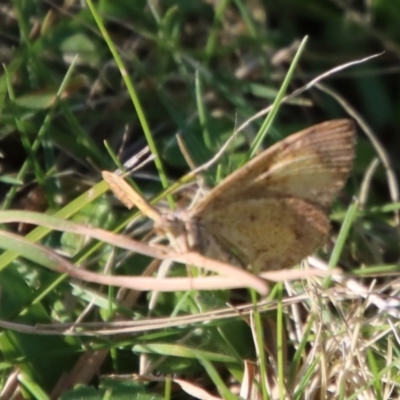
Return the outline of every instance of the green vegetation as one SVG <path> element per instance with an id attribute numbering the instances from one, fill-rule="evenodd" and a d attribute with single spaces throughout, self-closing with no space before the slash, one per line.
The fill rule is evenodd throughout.
<path id="1" fill-rule="evenodd" d="M 399 272 L 399 196 L 398 192 L 400 104 L 399 88 L 400 26 L 400 2 L 377 0 L 356 6 L 346 0 L 262 0 L 242 1 L 118 0 L 80 1 L 14 0 L 0 6 L 1 57 L 0 94 L 0 179 L 1 185 L 0 282 L 0 398 L 51 399 L 176 399 L 205 398 L 382 399 L 399 398 L 399 351 L 397 327 L 400 316 L 397 283 Z M 345 274 L 307 278 L 271 285 L 267 298 L 253 290 L 226 289 L 222 282 L 218 290 L 175 290 L 156 294 L 133 289 L 138 277 L 153 277 L 165 271 L 169 277 L 189 277 L 188 284 L 211 274 L 181 261 L 169 267 L 151 255 L 163 255 L 165 240 L 153 244 L 156 237 L 148 218 L 141 217 L 137 209 L 127 210 L 111 195 L 100 171 L 136 168 L 127 181 L 161 209 L 186 208 L 202 188 L 213 187 L 258 151 L 305 127 L 334 118 L 352 118 L 358 122 L 357 154 L 352 174 L 331 212 L 332 231 L 325 247 L 317 252 L 327 267 L 341 267 Z M 195 178 L 187 173 L 212 159 L 236 131 L 236 135 L 220 157 Z M 7 213 L 7 210 L 37 211 L 37 214 Z M 135 239 L 139 243 L 115 237 L 112 233 Z M 158 291 L 167 285 L 160 274 Z M 124 288 L 116 286 L 122 275 Z M 144 290 L 148 280 L 137 285 Z"/>

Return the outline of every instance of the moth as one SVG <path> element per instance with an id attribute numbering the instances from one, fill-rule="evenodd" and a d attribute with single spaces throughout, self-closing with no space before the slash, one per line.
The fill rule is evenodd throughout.
<path id="1" fill-rule="evenodd" d="M 337 119 L 318 124 L 291 135 L 265 150 L 222 181 L 191 209 L 162 214 L 137 193 L 118 175 L 105 171 L 101 173 L 116 196 L 129 208 L 136 206 L 146 215 L 154 220 L 157 229 L 161 230 L 174 240 L 179 252 L 195 250 L 209 257 L 250 269 L 255 272 L 276 270 L 291 267 L 313 252 L 324 243 L 330 230 L 329 211 L 335 198 L 344 185 L 352 167 L 354 157 L 356 129 L 353 121 L 348 119 Z"/>

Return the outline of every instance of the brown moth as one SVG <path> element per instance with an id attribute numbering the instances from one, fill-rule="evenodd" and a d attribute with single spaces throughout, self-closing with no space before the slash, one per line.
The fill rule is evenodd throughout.
<path id="1" fill-rule="evenodd" d="M 154 220 L 157 227 L 176 240 L 178 251 L 196 250 L 209 257 L 245 267 L 250 267 L 254 272 L 280 269 L 293 266 L 324 243 L 330 230 L 330 224 L 327 214 L 336 196 L 345 183 L 353 163 L 356 131 L 354 121 L 346 119 L 339 119 L 318 124 L 292 135 L 270 147 L 251 160 L 241 168 L 227 177 L 190 210 L 162 214 L 131 188 L 120 176 L 104 171 L 103 176 L 116 196 L 129 208 L 136 206 L 145 214 Z"/>

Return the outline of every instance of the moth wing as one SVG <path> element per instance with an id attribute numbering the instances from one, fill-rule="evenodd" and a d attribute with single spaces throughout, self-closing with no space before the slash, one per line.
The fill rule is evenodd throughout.
<path id="1" fill-rule="evenodd" d="M 200 251 L 207 253 L 208 242 L 212 241 L 206 237 L 210 235 L 219 242 L 226 252 L 235 255 L 244 268 L 251 264 L 254 272 L 287 268 L 291 267 L 310 254 L 324 243 L 329 231 L 330 223 L 324 212 L 302 200 L 293 198 L 280 199 L 274 198 L 266 198 L 262 199 L 249 199 L 242 201 L 233 201 L 219 207 L 212 207 L 199 222 L 200 231 L 203 236 L 201 242 L 204 248 Z"/>
<path id="2" fill-rule="evenodd" d="M 356 131 L 354 121 L 347 119 L 339 119 L 318 124 L 292 135 L 272 146 L 251 160 L 237 171 L 227 177 L 202 200 L 193 210 L 193 214 L 200 217 L 204 214 L 210 212 L 210 208 L 219 207 L 220 203 L 225 204 L 237 198 L 247 199 L 252 198 L 275 197 L 292 197 L 308 201 L 325 210 L 330 207 L 335 197 L 344 184 L 351 168 L 354 156 L 355 138 Z"/>

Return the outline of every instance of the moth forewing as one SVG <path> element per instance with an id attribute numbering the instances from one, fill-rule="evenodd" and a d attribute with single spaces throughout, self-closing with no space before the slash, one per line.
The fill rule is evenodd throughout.
<path id="1" fill-rule="evenodd" d="M 239 250 L 239 254 L 244 254 L 241 261 L 246 264 L 252 264 L 255 270 L 264 270 L 285 268 L 293 265 L 322 245 L 329 232 L 330 224 L 326 213 L 345 182 L 353 163 L 356 129 L 353 121 L 344 119 L 325 122 L 306 129 L 290 136 L 267 149 L 224 180 L 191 210 L 194 217 L 202 228 L 198 230 L 205 236 L 209 235 L 215 239 L 222 238 L 221 242 L 227 242 Z M 207 238 L 202 237 L 199 242 L 207 244 Z"/>

